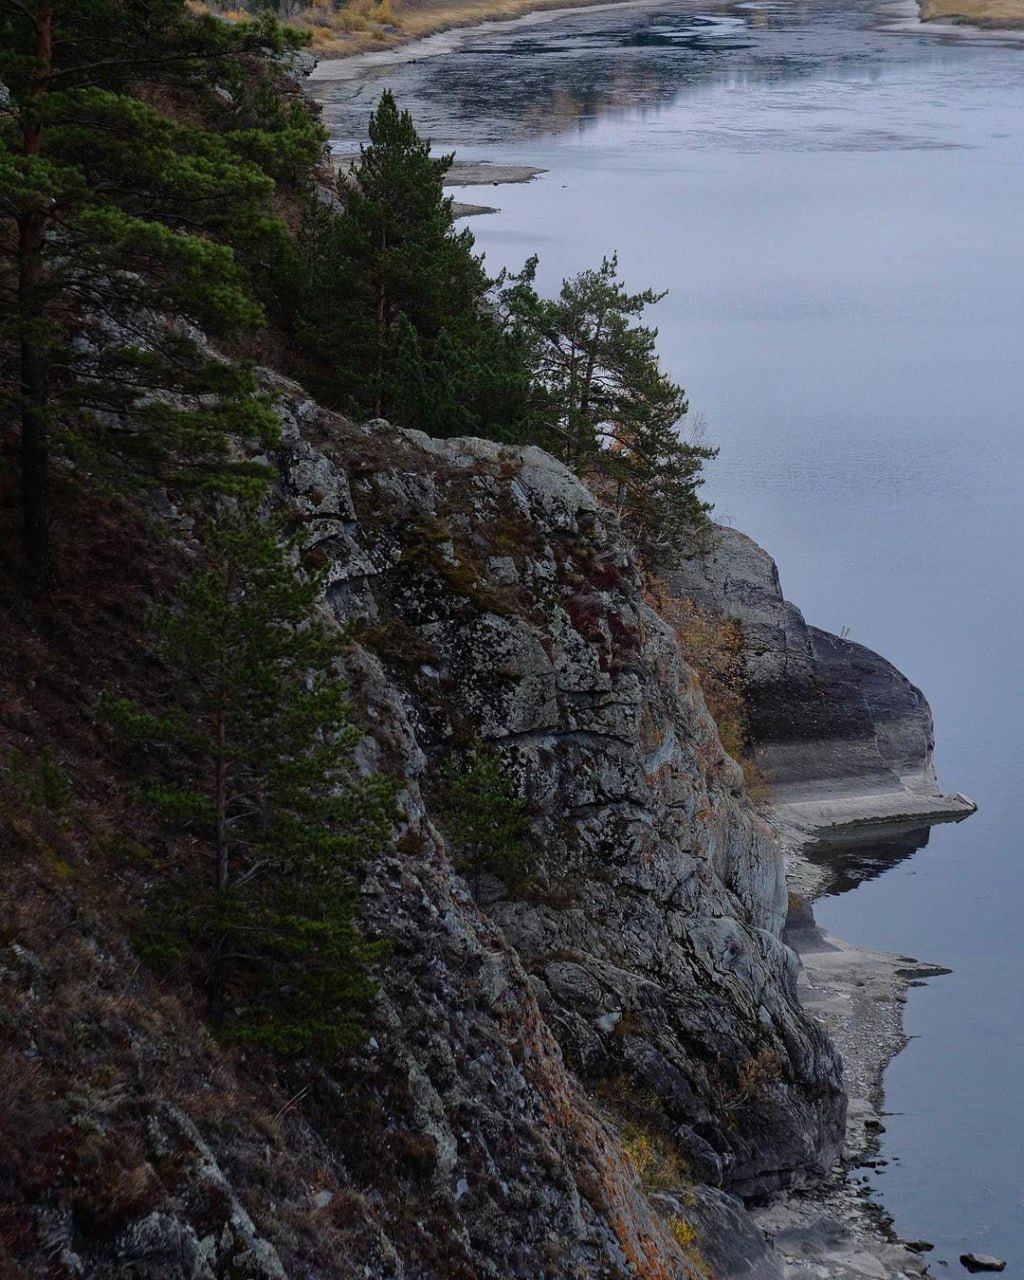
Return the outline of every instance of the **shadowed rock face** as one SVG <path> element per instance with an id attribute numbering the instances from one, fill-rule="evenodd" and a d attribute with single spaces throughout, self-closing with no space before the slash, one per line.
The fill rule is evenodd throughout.
<path id="1" fill-rule="evenodd" d="M 500 752 L 528 799 L 543 860 L 538 886 L 518 897 L 484 876 L 478 904 L 512 945 L 528 976 L 530 994 L 573 1072 L 615 1120 L 638 1126 L 696 1178 L 749 1195 L 804 1183 L 830 1165 L 840 1141 L 845 1107 L 839 1063 L 821 1030 L 797 1005 L 793 956 L 779 939 L 787 905 L 782 866 L 771 832 L 743 799 L 741 771 L 723 751 L 693 674 L 681 661 L 673 632 L 645 602 L 640 575 L 615 526 L 606 523 L 592 496 L 565 468 L 537 449 L 507 450 L 480 440 L 435 441 L 379 423 L 357 430 L 308 404 L 286 405 L 287 443 L 279 458 L 288 503 L 307 514 L 311 553 L 328 568 L 328 599 L 340 619 L 359 621 L 374 647 L 391 699 L 402 706 L 414 741 L 399 752 L 401 769 L 423 794 L 428 814 L 443 801 L 442 773 L 453 745 L 480 736 Z M 442 1093 L 467 1092 L 459 1069 L 445 1079 Z M 302 434 L 329 438 L 316 448 Z"/>
<path id="2" fill-rule="evenodd" d="M 970 801 L 941 794 L 932 763 L 933 733 L 931 713 L 924 695 L 888 661 L 863 646 L 807 625 L 800 611 L 783 597 L 777 567 L 769 555 L 741 532 L 719 526 L 708 552 L 665 571 L 668 590 L 735 619 L 741 624 L 743 676 L 750 732 L 756 760 L 772 787 L 774 800 L 817 825 L 923 817 L 933 820 L 963 816 L 974 810 Z"/>
<path id="3" fill-rule="evenodd" d="M 363 927 L 390 944 L 369 1039 L 341 1063 L 273 1062 L 217 1046 L 187 1006 L 153 989 L 122 936 L 68 950 L 77 936 L 58 895 L 41 895 L 40 956 L 4 949 L 4 978 L 27 1010 L 52 980 L 61 1009 L 84 999 L 89 1036 L 68 1036 L 60 1064 L 83 1129 L 153 1175 L 101 1233 L 74 1209 L 75 1180 L 43 1173 L 31 1210 L 43 1233 L 38 1275 L 58 1256 L 82 1280 L 144 1275 L 147 1280 L 272 1280 L 308 1276 L 354 1280 L 777 1280 L 780 1268 L 739 1197 L 809 1182 L 835 1160 L 846 1104 L 838 1058 L 821 1026 L 796 1001 L 794 956 L 780 939 L 788 898 L 772 832 L 744 800 L 742 770 L 724 753 L 693 672 L 682 663 L 674 633 L 650 608 L 629 551 L 584 486 L 546 454 L 466 440 L 440 442 L 375 423 L 361 429 L 319 408 L 296 386 L 267 378 L 282 419 L 276 498 L 302 535 L 304 560 L 326 574 L 324 609 L 353 631 L 345 676 L 366 735 L 360 761 L 402 778 L 401 817 L 392 847 L 359 871 Z M 513 895 L 495 878 L 473 886 L 459 873 L 444 835 L 445 769 L 454 747 L 480 737 L 498 751 L 526 797 L 543 863 L 534 887 Z M 116 1090 L 78 1089 L 104 1066 L 111 1043 L 125 1062 Z M 23 1053 L 46 1040 L 44 1006 L 24 1021 Z"/>

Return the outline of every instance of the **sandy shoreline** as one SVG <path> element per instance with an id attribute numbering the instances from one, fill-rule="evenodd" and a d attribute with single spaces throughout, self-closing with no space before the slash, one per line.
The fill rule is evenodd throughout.
<path id="1" fill-rule="evenodd" d="M 351 44 L 340 42 L 312 48 L 319 61 L 311 79 L 344 80 L 357 73 L 351 69 L 356 62 L 361 66 L 386 66 L 416 58 L 433 56 L 450 51 L 462 31 L 486 26 L 498 31 L 555 20 L 566 14 L 588 9 L 600 10 L 645 4 L 652 0 L 578 0 L 568 5 L 562 0 L 479 0 L 461 9 L 418 10 L 416 27 L 394 28 L 372 46 L 354 40 Z"/>
<path id="2" fill-rule="evenodd" d="M 879 1156 L 879 1137 L 884 1131 L 884 1073 L 890 1062 L 907 1044 L 902 1014 L 908 991 L 917 981 L 949 972 L 941 966 L 855 945 L 823 932 L 813 918 L 813 899 L 825 889 L 820 869 L 810 863 L 804 852 L 823 835 L 837 837 L 837 827 L 791 823 L 784 818 L 777 826 L 787 865 L 787 883 L 809 894 L 806 900 L 799 896 L 787 922 L 785 939 L 802 961 L 797 993 L 805 1010 L 824 1024 L 842 1057 L 848 1101 L 847 1131 L 841 1161 L 820 1185 L 779 1195 L 769 1204 L 752 1209 L 754 1219 L 772 1243 L 782 1266 L 783 1280 L 806 1280 L 808 1263 L 818 1274 L 842 1280 L 863 1276 L 863 1280 L 919 1280 L 930 1275 L 924 1259 L 894 1232 L 883 1204 L 855 1174 Z M 847 828 L 851 837 L 860 829 L 856 823 Z"/>
<path id="3" fill-rule="evenodd" d="M 1024 5 L 1020 27 L 991 25 L 974 17 L 945 12 L 930 0 L 894 0 L 880 7 L 881 20 L 880 29 L 888 33 L 898 35 L 904 34 L 927 35 L 937 39 L 989 43 L 1024 44 Z M 943 4 L 959 7 L 954 0 L 943 0 Z"/>

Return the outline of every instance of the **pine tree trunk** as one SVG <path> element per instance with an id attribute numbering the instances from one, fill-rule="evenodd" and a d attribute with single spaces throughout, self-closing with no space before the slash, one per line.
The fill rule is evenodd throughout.
<path id="1" fill-rule="evenodd" d="M 37 294 L 40 275 L 39 250 L 42 240 L 42 219 L 33 215 L 19 222 L 19 299 L 23 329 L 20 344 L 22 493 L 23 497 L 23 546 L 27 587 L 34 593 L 44 592 L 52 583 L 53 575 L 49 493 L 49 448 L 47 422 L 49 391 L 49 362 L 44 339 L 39 331 L 40 319 L 33 296 Z"/>
<path id="2" fill-rule="evenodd" d="M 380 418 L 383 414 L 383 393 L 385 350 L 387 333 L 386 312 L 386 291 L 382 280 L 378 286 L 378 294 L 376 312 L 377 336 L 377 344 L 376 375 L 374 393 L 374 416 Z"/>
<path id="3" fill-rule="evenodd" d="M 53 559 L 50 524 L 48 413 L 50 381 L 49 357 L 43 328 L 44 308 L 42 293 L 45 273 L 42 256 L 45 233 L 45 211 L 32 208 L 18 217 L 18 300 L 20 331 L 21 442 L 23 513 L 23 547 L 27 588 L 34 593 L 45 592 L 53 583 Z M 52 8 L 50 0 L 43 0 L 36 11 L 37 65 L 29 102 L 44 95 L 52 65 Z M 39 155 L 41 142 L 41 124 L 31 105 L 23 123 L 23 152 L 27 158 Z"/>

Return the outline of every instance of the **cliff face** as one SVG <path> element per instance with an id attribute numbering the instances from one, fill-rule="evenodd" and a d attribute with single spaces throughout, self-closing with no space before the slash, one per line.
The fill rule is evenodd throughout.
<path id="1" fill-rule="evenodd" d="M 243 1276 L 421 1278 L 776 1276 L 777 1264 L 736 1197 L 804 1183 L 831 1164 L 841 1139 L 845 1104 L 838 1060 L 820 1027 L 798 1008 L 793 957 L 779 940 L 787 903 L 780 860 L 769 830 L 743 799 L 741 770 L 724 753 L 692 672 L 681 663 L 673 633 L 649 606 L 629 551 L 576 478 L 545 454 L 468 440 L 439 442 L 376 423 L 360 429 L 320 409 L 291 384 L 273 383 L 283 420 L 279 497 L 303 531 L 307 560 L 327 570 L 326 605 L 354 634 L 349 686 L 368 730 L 366 759 L 404 778 L 403 820 L 392 852 L 365 869 L 361 889 L 366 931 L 391 941 L 372 1038 L 338 1071 L 219 1050 L 189 1008 L 147 977 L 124 940 L 67 885 L 42 898 L 4 946 L 4 1021 L 14 1072 L 9 1186 L 0 1242 L 30 1275 L 196 1280 Z M 471 887 L 455 868 L 438 821 L 452 746 L 481 737 L 499 751 L 527 796 L 542 858 L 535 884 L 515 895 L 487 876 Z M 54 1159 L 43 1168 L 35 1156 L 43 1132 Z M 86 697 L 75 740 L 90 741 Z"/>
<path id="2" fill-rule="evenodd" d="M 741 624 L 743 678 L 751 739 L 756 759 L 771 787 L 773 799 L 783 816 L 803 826 L 824 827 L 863 822 L 932 821 L 967 816 L 975 807 L 962 796 L 942 794 L 932 762 L 934 740 L 931 711 L 922 693 L 887 660 L 863 646 L 807 625 L 800 611 L 783 596 L 775 561 L 746 535 L 727 527 L 716 527 L 708 553 L 673 566 L 664 574 L 670 591 L 737 620 Z"/>
<path id="3" fill-rule="evenodd" d="M 452 745 L 479 736 L 499 750 L 528 797 L 542 856 L 537 886 L 516 897 L 485 876 L 474 903 L 431 839 L 461 912 L 507 939 L 524 969 L 482 982 L 482 994 L 518 1005 L 555 1035 L 566 1064 L 601 1108 L 665 1165 L 648 1178 L 669 1192 L 697 1182 L 750 1194 L 801 1183 L 830 1164 L 842 1132 L 844 1102 L 838 1062 L 821 1031 L 796 1005 L 793 956 L 778 941 L 787 906 L 781 861 L 770 832 L 743 799 L 741 771 L 723 752 L 693 673 L 681 663 L 673 633 L 645 602 L 639 574 L 616 530 L 605 522 L 593 498 L 568 471 L 537 449 L 509 450 L 479 440 L 434 441 L 378 423 L 355 429 L 284 389 L 288 440 L 278 456 L 286 502 L 305 518 L 311 555 L 329 570 L 328 600 L 340 620 L 356 620 L 368 655 L 364 690 L 371 722 L 404 738 L 384 754 L 404 772 L 413 804 L 431 810 Z M 450 1192 L 464 1183 L 479 1196 L 479 1169 L 509 1178 L 498 1143 L 454 1132 L 445 1136 L 437 1176 Z M 439 1116 L 477 1092 L 437 1043 L 416 1068 Z M 380 933 L 393 934 L 394 890 L 380 891 L 372 875 L 365 891 Z M 507 1113 L 509 1102 L 486 1064 L 491 1116 Z M 408 854 L 393 867 L 408 877 L 416 863 Z M 404 1013 L 393 1026 L 401 1041 L 408 1023 Z M 407 949 L 418 968 L 419 943 Z"/>

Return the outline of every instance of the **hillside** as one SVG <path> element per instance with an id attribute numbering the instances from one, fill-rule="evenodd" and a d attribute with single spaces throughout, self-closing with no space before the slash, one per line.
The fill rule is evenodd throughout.
<path id="1" fill-rule="evenodd" d="M 914 770 L 933 783 L 928 705 L 882 660 L 887 750 L 881 751 L 877 708 L 833 654 L 833 713 L 820 713 L 822 660 L 756 547 L 752 592 L 726 590 L 699 485 L 713 451 L 680 435 L 686 395 L 661 367 L 644 312 L 660 295 L 627 292 L 613 255 L 542 299 L 532 271 L 489 280 L 442 192 L 447 166 L 385 93 L 360 160 L 337 185 L 322 164 L 324 136 L 299 91 L 300 40 L 272 23 L 212 22 L 173 0 L 139 12 L 102 4 L 3 11 L 3 250 L 0 711 L 0 852 L 6 872 L 0 931 L 0 1269 L 18 1280 L 296 1280 L 771 1279 L 787 1273 L 747 1206 L 817 1192 L 842 1153 L 847 1101 L 838 1052 L 798 997 L 799 960 L 782 939 L 790 903 L 778 837 L 747 791 L 765 792 L 750 743 L 771 773 L 797 738 L 796 765 L 828 748 L 865 778 Z M 750 678 L 772 670 L 780 615 L 808 665 L 800 688 Z M 125 59 L 95 63 L 93 43 L 117 36 Z M 843 1257 L 821 1257 L 828 1276 L 872 1246 L 858 1238 Z M 398 800 L 368 816 L 360 782 Z M 914 1259 L 890 1248 L 891 1272 L 910 1275 Z M 654 566 L 700 552 L 662 582 Z M 799 722 L 780 753 L 771 732 Z"/>
<path id="2" fill-rule="evenodd" d="M 136 622 L 173 572 L 128 511 L 112 510 L 66 623 L 29 614 L 4 635 L 3 750 L 54 740 L 71 783 L 70 823 L 52 832 L 36 811 L 25 812 L 5 835 L 11 887 L 6 926 L 5 1250 L 24 1275 L 253 1275 L 723 1275 L 759 1241 L 726 1191 L 797 1185 L 830 1163 L 841 1132 L 842 1096 L 835 1054 L 795 1004 L 792 964 L 777 938 L 786 904 L 778 857 L 766 828 L 744 802 L 739 768 L 723 753 L 692 673 L 680 663 L 673 635 L 648 606 L 630 553 L 579 482 L 547 456 L 473 442 L 434 442 L 380 425 L 360 429 L 319 409 L 293 386 L 276 384 L 285 440 L 273 459 L 281 477 L 277 498 L 303 527 L 309 554 L 327 566 L 327 599 L 338 621 L 360 620 L 348 676 L 383 767 L 403 778 L 402 823 L 386 856 L 364 869 L 360 892 L 369 932 L 393 947 L 381 969 L 382 995 L 365 1048 L 334 1069 L 218 1047 L 202 1024 L 196 993 L 147 975 L 131 948 L 131 921 L 151 882 L 141 827 L 94 722 L 92 699 L 102 683 L 129 692 L 155 675 L 137 648 Z M 496 744 L 523 784 L 544 853 L 535 883 L 520 895 L 489 879 L 475 897 L 455 870 L 437 821 L 440 769 L 449 743 L 469 734 Z"/>

